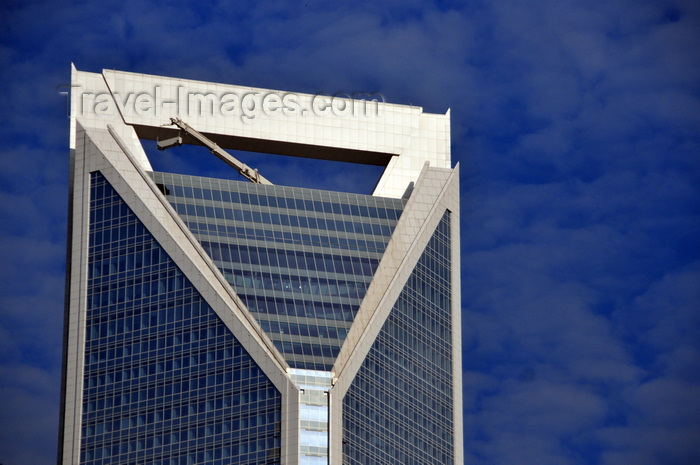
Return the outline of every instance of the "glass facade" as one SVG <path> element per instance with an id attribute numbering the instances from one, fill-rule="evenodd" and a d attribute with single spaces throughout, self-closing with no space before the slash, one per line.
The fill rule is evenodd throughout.
<path id="1" fill-rule="evenodd" d="M 450 465 L 455 462 L 454 449 L 452 349 L 450 234 L 450 212 L 446 211 L 372 346 L 343 400 L 343 463 L 349 465 L 393 464 L 412 465 Z"/>
<path id="2" fill-rule="evenodd" d="M 160 465 L 211 464 L 280 464 L 281 395 L 194 287 L 101 174 L 91 173 L 89 257 L 84 378 L 80 446 L 81 463 L 93 465 L 146 463 Z"/>
<path id="3" fill-rule="evenodd" d="M 329 371 L 338 353 L 403 209 L 403 200 L 364 195 L 240 182 L 163 173 L 153 173 L 155 182 L 285 358 L 292 368 L 322 371 Z"/>

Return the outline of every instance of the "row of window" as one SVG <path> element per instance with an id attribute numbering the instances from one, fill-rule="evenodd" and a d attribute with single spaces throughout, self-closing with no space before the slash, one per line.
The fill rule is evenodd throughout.
<path id="1" fill-rule="evenodd" d="M 451 372 L 452 368 L 450 351 L 446 352 L 435 350 L 434 347 L 417 338 L 413 338 L 416 346 L 405 346 L 399 338 L 391 338 L 389 343 L 381 342 L 376 345 L 377 353 L 386 359 L 391 361 L 395 365 L 407 370 L 418 376 L 418 379 L 430 379 L 435 372 L 442 374 Z M 430 381 L 428 383 L 435 387 Z"/>
<path id="2" fill-rule="evenodd" d="M 330 248 L 376 252 L 383 252 L 388 241 L 388 237 L 377 240 L 371 240 L 354 237 L 344 237 L 337 235 L 322 235 L 290 231 L 275 230 L 223 224 L 204 223 L 185 218 L 184 220 L 190 231 L 200 238 L 209 235 L 249 240 L 272 241 L 287 244 L 295 244 Z"/>
<path id="3" fill-rule="evenodd" d="M 228 282 L 239 292 L 250 292 L 251 289 L 300 293 L 320 296 L 340 297 L 354 299 L 363 299 L 368 284 L 364 281 L 350 281 L 321 278 L 314 276 L 294 276 L 264 272 L 253 272 L 236 269 L 224 268 L 223 273 Z"/>
<path id="4" fill-rule="evenodd" d="M 295 317 L 310 318 L 318 320 L 332 320 L 352 322 L 359 306 L 346 303 L 333 303 L 314 301 L 307 301 L 277 297 L 242 294 L 240 296 L 252 313 L 260 313 L 280 315 L 285 315 L 289 317 Z"/>
<path id="5" fill-rule="evenodd" d="M 402 296 L 398 301 L 402 308 L 407 314 L 408 321 L 423 328 L 430 328 L 434 326 L 433 319 L 439 324 L 447 326 L 451 324 L 451 294 L 449 288 L 438 287 L 438 283 L 429 284 L 423 279 L 412 276 L 409 280 Z"/>
<path id="6" fill-rule="evenodd" d="M 415 373 L 402 367 L 393 366 L 384 359 L 373 356 L 366 362 L 365 391 L 363 391 L 363 397 L 374 399 L 384 404 L 385 408 L 404 415 L 411 415 L 419 408 L 423 408 L 427 411 L 444 415 L 448 411 L 452 396 L 451 381 L 446 374 L 435 371 L 429 372 L 424 368 Z M 359 387 L 363 378 L 359 377 L 355 381 Z M 411 405 L 404 405 L 405 399 L 411 399 Z M 374 379 L 368 382 L 370 376 Z"/>
<path id="7" fill-rule="evenodd" d="M 93 376 L 85 375 L 84 384 L 85 389 L 108 385 L 112 385 L 121 391 L 126 390 L 131 386 L 135 386 L 139 391 L 131 396 L 137 399 L 131 402 L 175 394 L 227 384 L 241 380 L 245 380 L 244 384 L 251 387 L 256 385 L 256 371 L 244 367 L 233 371 L 229 370 L 220 374 L 210 373 L 193 373 L 187 370 L 172 370 L 168 372 L 164 371 L 160 373 L 167 373 L 167 376 L 153 377 L 160 382 L 158 387 L 148 386 L 148 383 L 142 383 L 136 378 L 125 379 L 129 370 L 118 370 Z M 234 394 L 232 397 L 246 399 L 247 393 Z M 118 396 L 115 400 L 115 406 L 121 405 L 118 399 L 129 396 Z M 259 383 L 263 384 L 264 378 L 260 376 Z M 251 398 L 256 399 L 255 394 L 250 394 Z M 168 382 L 163 381 L 167 378 Z"/>
<path id="8" fill-rule="evenodd" d="M 182 287 L 182 280 L 184 276 L 176 270 L 163 266 L 165 263 L 165 259 L 161 257 L 161 253 L 158 249 L 152 250 L 134 251 L 126 250 L 118 255 L 100 257 L 96 257 L 91 262 L 88 271 L 88 279 L 90 284 L 100 282 L 99 278 L 111 276 L 117 278 L 135 277 L 137 275 L 148 275 L 159 271 L 178 278 L 179 285 L 174 288 L 179 289 Z"/>
<path id="9" fill-rule="evenodd" d="M 361 399 L 373 399 L 368 405 L 355 398 L 348 403 L 356 402 L 357 407 L 372 409 L 372 402 L 379 402 L 389 416 L 405 417 L 409 423 L 420 423 L 421 416 L 426 414 L 434 419 L 436 423 L 451 423 L 452 384 L 448 375 L 425 377 L 407 370 L 403 373 L 397 373 L 390 365 L 384 364 L 385 369 L 379 372 L 383 379 L 376 379 L 376 372 L 369 372 L 354 381 L 359 389 L 363 389 Z M 370 363 L 384 362 L 381 360 L 374 360 Z M 406 399 L 411 399 L 411 403 L 406 405 Z M 435 382 L 437 386 L 431 386 L 430 381 Z"/>
<path id="10" fill-rule="evenodd" d="M 205 250 L 214 261 L 229 263 L 238 263 L 247 265 L 264 266 L 315 271 L 323 273 L 332 273 L 371 276 L 378 265 L 378 259 L 362 257 L 324 254 L 272 248 L 268 248 L 231 244 L 223 244 L 203 240 L 202 245 Z"/>
<path id="11" fill-rule="evenodd" d="M 231 440 L 244 440 L 280 428 L 273 425 L 279 422 L 279 413 L 267 412 L 262 408 L 253 415 L 243 416 L 234 412 L 225 412 L 217 417 L 215 422 L 188 421 L 188 418 L 183 418 L 179 421 L 171 421 L 160 419 L 154 420 L 154 416 L 142 415 L 137 417 L 112 421 L 101 421 L 84 425 L 82 435 L 88 438 L 85 442 L 85 446 L 95 447 L 116 442 L 122 442 L 126 439 L 144 437 L 144 432 L 148 432 L 154 446 L 168 445 L 174 443 L 214 436 L 225 436 Z"/>
<path id="12" fill-rule="evenodd" d="M 174 277 L 173 279 L 168 278 L 139 284 L 131 285 L 127 282 L 123 281 L 116 281 L 98 289 L 93 289 L 87 301 L 89 310 L 94 310 L 107 307 L 113 307 L 120 304 L 141 305 L 147 305 L 152 302 L 156 302 L 166 300 L 174 301 L 178 298 L 187 295 L 184 291 L 172 289 L 179 285 Z"/>
<path id="13" fill-rule="evenodd" d="M 324 357 L 334 359 L 336 358 L 340 350 L 340 342 L 333 345 L 327 344 L 320 344 L 307 342 L 291 341 L 275 339 L 273 335 L 272 339 L 278 350 L 284 354 L 292 354 L 303 355 L 309 357 Z"/>
<path id="14" fill-rule="evenodd" d="M 123 449 L 121 444 L 110 447 L 101 447 L 94 450 L 87 450 L 81 453 L 81 463 L 88 465 L 96 465 L 120 463 L 143 463 L 148 456 L 148 463 L 168 465 L 194 465 L 206 463 L 217 464 L 212 460 L 231 458 L 218 463 L 234 463 L 243 465 L 264 463 L 269 464 L 279 463 L 279 441 L 274 439 L 259 439 L 232 445 L 223 445 L 196 453 L 188 453 L 178 454 L 180 448 L 148 448 L 137 441 L 133 443 L 127 443 Z M 128 454 L 137 451 L 146 452 L 140 454 L 136 453 Z M 196 443 L 191 446 L 198 448 Z M 104 458 L 109 460 L 99 460 Z"/>
<path id="15" fill-rule="evenodd" d="M 348 328 L 343 327 L 303 324 L 281 321 L 273 321 L 261 319 L 259 321 L 262 327 L 269 335 L 282 334 L 288 334 L 309 337 L 317 337 L 327 339 L 343 341 L 347 335 Z"/>
<path id="16" fill-rule="evenodd" d="M 290 215 L 286 213 L 273 213 L 218 207 L 180 203 L 172 203 L 174 208 L 182 217 L 215 219 L 269 225 L 322 230 L 389 237 L 393 229 L 393 225 L 343 220 Z"/>
<path id="17" fill-rule="evenodd" d="M 243 382 L 236 383 L 236 392 L 229 395 L 221 392 L 211 395 L 199 396 L 199 393 L 184 395 L 173 395 L 173 390 L 164 389 L 161 394 L 174 400 L 166 407 L 155 407 L 141 413 L 154 421 L 161 421 L 207 413 L 215 410 L 219 412 L 233 412 L 239 414 L 246 414 L 246 409 L 242 407 L 247 404 L 260 403 L 259 407 L 273 405 L 266 401 L 277 399 L 278 395 L 274 387 L 266 386 L 264 382 L 265 377 L 247 379 Z M 114 408 L 146 401 L 155 398 L 147 397 L 148 391 L 141 389 L 141 385 L 131 385 L 131 389 L 115 390 L 110 395 L 97 391 L 94 395 L 86 396 L 84 406 L 84 412 L 88 413 L 98 411 L 105 415 Z M 255 414 L 259 410 L 247 409 Z M 125 409 L 117 408 L 114 412 L 119 412 Z M 88 415 L 88 418 L 100 418 Z"/>
<path id="18" fill-rule="evenodd" d="M 147 334 L 142 338 L 125 340 L 112 344 L 93 344 L 85 358 L 86 373 L 91 373 L 96 370 L 100 371 L 105 367 L 111 368 L 117 365 L 125 367 L 124 379 L 152 374 L 156 372 L 169 371 L 173 369 L 195 369 L 206 362 L 211 368 L 222 364 L 233 363 L 240 368 L 247 367 L 249 359 L 248 355 L 241 346 L 227 346 L 225 337 L 219 337 L 215 348 L 210 340 L 198 339 L 198 331 L 175 332 L 171 331 L 164 334 Z M 90 326 L 90 333 L 96 332 L 94 326 Z M 203 330 L 199 330 L 200 335 L 205 334 Z M 255 371 L 252 375 L 261 373 Z M 251 370 L 256 369 L 252 365 Z"/>
<path id="19" fill-rule="evenodd" d="M 227 185 L 228 189 L 217 189 L 206 187 L 193 187 L 182 185 L 184 181 L 197 182 L 209 184 L 209 179 L 190 177 L 177 179 L 175 176 L 162 173 L 155 173 L 156 180 L 163 183 L 168 197 L 175 198 L 200 199 L 210 201 L 230 203 L 296 210 L 378 218 L 398 219 L 403 208 L 401 200 L 363 195 L 346 194 L 299 188 L 287 188 L 279 186 L 265 186 L 249 185 L 245 183 Z M 329 200 L 320 200 L 296 198 L 274 195 L 271 191 L 276 190 L 292 190 L 301 195 L 314 196 L 325 195 L 329 196 L 333 195 L 344 196 L 343 201 L 333 202 Z M 257 192 L 241 192 L 249 189 Z M 374 203 L 378 206 L 366 205 L 370 202 Z"/>
<path id="20" fill-rule="evenodd" d="M 428 449 L 424 451 L 414 447 L 409 450 L 398 447 L 389 441 L 384 441 L 372 436 L 366 436 L 366 447 L 353 447 L 348 443 L 344 444 L 343 449 L 344 460 L 343 464 L 347 465 L 384 464 L 418 465 L 431 464 L 440 464 L 449 465 L 454 463 L 454 457 L 452 453 L 447 452 L 443 449 L 438 449 L 432 446 Z M 361 443 L 363 438 L 358 437 L 352 442 Z M 377 450 L 383 451 L 378 459 Z"/>
<path id="21" fill-rule="evenodd" d="M 216 325 L 208 325 L 206 321 L 192 321 L 193 317 L 190 321 L 179 318 L 171 318 L 174 313 L 175 316 L 188 314 L 185 308 L 169 306 L 153 312 L 132 315 L 126 315 L 123 310 L 113 309 L 109 313 L 100 311 L 100 305 L 92 308 L 93 312 L 89 316 L 91 325 L 86 334 L 88 340 L 132 332 L 147 331 L 153 334 L 169 331 L 173 336 L 178 337 L 177 343 L 187 343 L 217 336 L 224 336 L 229 332 L 227 327 Z M 172 299 L 165 304 L 172 304 L 178 300 Z M 182 328 L 181 334 L 176 334 L 178 328 Z M 165 347 L 161 344 L 152 348 Z M 188 330 L 184 331 L 186 325 Z M 197 326 L 192 325 L 197 322 Z"/>
<path id="22" fill-rule="evenodd" d="M 106 248 L 119 248 L 126 246 L 134 245 L 142 241 L 142 236 L 138 235 L 134 232 L 137 227 L 134 223 L 129 224 L 122 224 L 118 227 L 96 228 L 91 230 L 89 238 L 89 245 L 92 251 L 99 251 Z M 165 262 L 165 257 L 158 257 L 157 259 L 153 259 L 151 263 Z M 161 255 L 165 255 L 160 248 L 156 248 L 153 252 Z M 139 230 L 146 230 L 139 227 Z"/>
<path id="23" fill-rule="evenodd" d="M 104 197 L 99 197 L 100 193 L 93 192 L 91 197 L 90 218 L 90 223 L 92 227 L 102 227 L 101 223 L 110 220 L 116 220 L 113 224 L 116 228 L 130 224 L 137 224 L 137 220 L 134 218 L 129 221 L 123 220 L 128 217 L 131 212 L 130 208 L 121 199 L 117 194 Z"/>
<path id="24" fill-rule="evenodd" d="M 133 405 L 128 408 L 107 409 L 85 417 L 82 425 L 90 433 L 85 436 L 86 444 L 91 444 L 94 440 L 105 441 L 115 439 L 119 437 L 136 437 L 141 436 L 145 433 L 150 434 L 196 428 L 204 425 L 219 428 L 215 425 L 225 425 L 225 432 L 233 430 L 233 434 L 238 437 L 253 435 L 260 428 L 269 428 L 279 416 L 279 408 L 274 400 L 263 401 L 213 410 L 198 414 L 178 416 L 178 406 L 185 405 L 189 402 L 197 403 L 201 397 L 179 399 L 174 407 L 159 411 L 159 406 L 151 406 Z M 149 417 L 154 410 L 163 414 Z M 245 429 L 240 427 L 246 425 Z"/>
<path id="25" fill-rule="evenodd" d="M 88 310 L 88 316 L 92 324 L 101 322 L 133 317 L 140 320 L 143 327 L 160 326 L 172 323 L 185 323 L 192 326 L 200 325 L 209 326 L 209 322 L 214 326 L 218 326 L 218 320 L 213 320 L 210 314 L 211 308 L 195 294 L 187 281 L 182 281 L 187 283 L 182 289 L 186 291 L 181 296 L 179 292 L 162 295 L 154 295 L 155 299 L 151 302 L 147 303 L 127 305 L 121 304 L 112 305 L 106 308 L 96 308 Z M 94 292 L 94 288 L 88 285 L 88 293 Z M 226 334 L 220 333 L 217 329 L 217 334 Z M 157 279 L 158 274 L 154 273 Z"/>
<path id="26" fill-rule="evenodd" d="M 397 332 L 396 336 L 406 330 L 419 337 L 423 334 L 423 339 L 428 340 L 437 348 L 441 350 L 446 350 L 450 348 L 452 343 L 451 336 L 452 321 L 450 315 L 445 313 L 451 308 L 451 299 L 439 293 L 437 298 L 429 300 L 416 293 L 410 292 L 404 292 L 396 303 L 402 313 L 406 314 L 411 318 L 404 322 L 397 322 L 397 328 L 391 329 Z M 426 312 L 417 309 L 431 308 L 432 312 Z"/>
<path id="27" fill-rule="evenodd" d="M 397 440 L 410 445 L 408 450 L 415 453 L 419 451 L 434 459 L 436 457 L 426 451 L 431 448 L 439 453 L 447 453 L 451 456 L 451 450 L 445 448 L 444 440 L 452 437 L 451 425 L 438 425 L 432 419 L 417 414 L 415 423 L 401 421 L 405 419 L 392 418 L 376 412 L 370 408 L 363 408 L 359 404 L 357 409 L 350 408 L 353 414 L 361 416 L 367 421 L 373 422 L 375 431 L 371 432 L 359 430 L 355 430 L 356 439 L 363 438 L 369 443 L 380 444 L 381 450 L 385 453 L 392 443 L 396 444 Z M 347 436 L 353 436 L 352 432 Z"/>

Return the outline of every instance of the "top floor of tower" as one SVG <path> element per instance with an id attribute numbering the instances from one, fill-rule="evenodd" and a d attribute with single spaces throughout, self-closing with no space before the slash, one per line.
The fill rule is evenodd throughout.
<path id="1" fill-rule="evenodd" d="M 372 195 L 399 198 L 413 185 L 427 161 L 433 168 L 451 168 L 449 110 L 445 115 L 425 113 L 421 107 L 386 103 L 378 93 L 308 94 L 106 70 L 101 73 L 82 72 L 73 67 L 71 85 L 71 148 L 75 148 L 74 129 L 77 120 L 84 127 L 105 128 L 108 124 L 119 133 L 144 170 L 151 171 L 150 164 L 138 139 L 163 140 L 177 135 L 180 129 L 170 124 L 173 117 L 184 121 L 222 148 L 386 166 Z"/>

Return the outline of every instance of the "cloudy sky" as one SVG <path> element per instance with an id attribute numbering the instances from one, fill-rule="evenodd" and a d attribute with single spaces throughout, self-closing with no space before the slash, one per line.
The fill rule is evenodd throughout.
<path id="1" fill-rule="evenodd" d="M 470 464 L 601 464 L 700 464 L 700 3 L 692 0 L 524 0 L 325 2 L 315 0 L 220 3 L 129 1 L 7 1 L 0 6 L 0 316 L 0 462 L 6 465 L 47 465 L 55 463 L 59 402 L 68 176 L 68 123 L 65 98 L 56 87 L 69 83 L 70 62 L 83 71 L 100 72 L 103 68 L 304 92 L 381 92 L 389 102 L 418 105 L 437 114 L 451 108 L 453 161 L 461 163 L 465 463 Z M 362 191 L 373 170 L 349 180 L 344 168 L 285 160 L 281 171 L 271 157 L 256 163 L 273 182 L 303 184 L 302 179 L 318 179 L 321 187 L 352 183 Z M 212 175 L 219 169 L 195 158 L 161 160 Z"/>

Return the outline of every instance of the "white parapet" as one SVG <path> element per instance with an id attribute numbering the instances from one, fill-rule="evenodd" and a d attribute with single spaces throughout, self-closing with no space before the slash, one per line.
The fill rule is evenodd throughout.
<path id="1" fill-rule="evenodd" d="M 400 198 L 409 186 L 416 181 L 425 162 L 436 168 L 451 168 L 449 110 L 445 115 L 425 113 L 421 107 L 386 103 L 379 93 L 346 93 L 334 95 L 308 94 L 188 80 L 118 71 L 104 70 L 101 74 L 78 71 L 72 67 L 71 125 L 78 119 L 84 127 L 105 127 L 109 123 L 120 133 L 144 169 L 151 171 L 150 165 L 138 139 L 162 139 L 173 136 L 177 129 L 167 125 L 171 118 L 180 118 L 224 148 L 379 165 L 387 167 L 373 194 L 379 196 Z"/>

